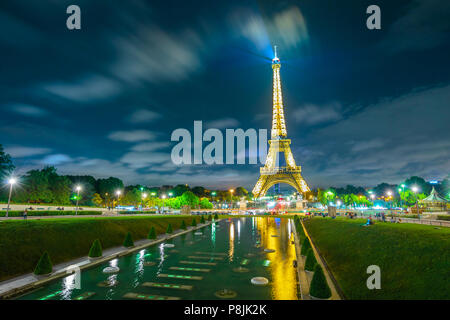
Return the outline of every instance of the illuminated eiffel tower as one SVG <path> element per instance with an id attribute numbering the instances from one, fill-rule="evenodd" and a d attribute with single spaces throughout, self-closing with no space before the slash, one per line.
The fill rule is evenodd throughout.
<path id="1" fill-rule="evenodd" d="M 275 57 L 272 61 L 273 77 L 273 115 L 271 135 L 271 140 L 269 140 L 269 149 L 264 167 L 260 168 L 260 176 L 252 192 L 256 199 L 265 195 L 269 188 L 278 183 L 285 183 L 290 185 L 300 193 L 311 191 L 301 175 L 301 167 L 296 165 L 295 161 L 290 148 L 291 140 L 286 138 L 287 134 L 283 108 L 280 74 L 280 68 L 281 66 L 279 58 L 277 57 L 276 46 L 275 47 Z M 285 154 L 286 166 L 278 166 L 278 156 L 281 152 Z"/>

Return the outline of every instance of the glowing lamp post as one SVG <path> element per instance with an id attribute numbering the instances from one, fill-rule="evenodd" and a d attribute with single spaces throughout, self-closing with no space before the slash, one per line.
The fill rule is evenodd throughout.
<path id="1" fill-rule="evenodd" d="M 211 193 L 214 209 L 216 205 L 215 203 L 215 199 L 216 193 L 217 192 L 213 191 Z"/>
<path id="2" fill-rule="evenodd" d="M 230 194 L 230 206 L 232 210 L 233 207 L 233 202 L 232 198 L 234 191 L 234 189 L 231 189 L 229 190 Z"/>
<path id="3" fill-rule="evenodd" d="M 142 195 L 141 206 L 141 213 L 143 210 L 143 202 L 147 197 L 147 193 L 143 193 Z"/>
<path id="4" fill-rule="evenodd" d="M 121 191 L 119 190 L 116 191 L 117 201 L 117 207 L 119 204 L 119 200 L 121 193 Z M 117 210 L 119 210 L 118 208 Z"/>
<path id="5" fill-rule="evenodd" d="M 386 193 L 387 197 L 390 201 L 389 202 L 389 209 L 392 210 L 392 195 L 393 195 L 392 191 L 388 190 Z"/>
<path id="6" fill-rule="evenodd" d="M 164 213 L 165 205 L 165 200 L 167 196 L 164 194 L 160 197 L 163 199 L 162 204 L 162 213 Z"/>
<path id="7" fill-rule="evenodd" d="M 14 178 L 10 178 L 8 182 L 10 185 L 8 201 L 6 215 L 7 218 L 9 213 L 10 208 L 10 204 L 12 192 L 13 185 L 18 181 Z"/>
<path id="8" fill-rule="evenodd" d="M 417 192 L 418 194 L 419 188 L 416 186 L 414 186 L 410 189 L 414 192 L 416 199 L 416 210 L 419 220 L 420 218 L 420 216 L 418 208 L 418 197 Z"/>
<path id="9" fill-rule="evenodd" d="M 76 186 L 75 190 L 77 191 L 76 209 L 76 215 L 78 214 L 78 210 L 79 200 L 80 191 L 82 190 L 81 186 Z"/>

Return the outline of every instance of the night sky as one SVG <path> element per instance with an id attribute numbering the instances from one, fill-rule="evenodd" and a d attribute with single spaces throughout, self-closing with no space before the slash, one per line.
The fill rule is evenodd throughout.
<path id="1" fill-rule="evenodd" d="M 270 128 L 272 107 L 272 45 L 278 45 L 288 135 L 297 164 L 302 166 L 303 176 L 311 187 L 339 186 L 349 184 L 371 186 L 382 182 L 397 183 L 412 175 L 441 180 L 447 176 L 450 171 L 450 6 L 449 0 L 383 1 L 152 1 L 2 0 L 0 4 L 0 142 L 11 155 L 19 175 L 31 169 L 53 164 L 61 174 L 87 174 L 102 177 L 117 176 L 127 184 L 137 183 L 153 186 L 184 183 L 222 189 L 242 185 L 251 190 L 258 177 L 260 165 L 173 165 L 170 159 L 171 148 L 177 143 L 169 141 L 172 130 L 185 128 L 193 132 L 193 120 L 203 120 L 204 126 L 218 128 Z M 81 7 L 82 30 L 72 32 L 66 28 L 66 7 L 74 3 Z M 381 7 L 382 30 L 367 30 L 366 7 L 375 3 Z"/>

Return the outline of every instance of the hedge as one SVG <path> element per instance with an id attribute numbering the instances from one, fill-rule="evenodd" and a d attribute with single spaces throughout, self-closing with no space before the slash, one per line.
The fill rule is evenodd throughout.
<path id="1" fill-rule="evenodd" d="M 32 272 L 44 251 L 48 251 L 53 263 L 58 264 L 70 261 L 87 255 L 94 240 L 99 239 L 103 249 L 121 246 L 127 232 L 131 231 L 134 239 L 146 239 L 150 229 L 154 227 L 156 235 L 165 233 L 168 223 L 175 229 L 179 229 L 182 220 L 190 216 L 181 215 L 177 216 L 135 216 L 101 217 L 57 218 L 22 220 L 1 220 L 0 225 L 0 281 L 6 280 L 10 278 Z"/>
<path id="2" fill-rule="evenodd" d="M 438 215 L 437 217 L 437 221 L 438 220 L 450 221 L 450 215 L 444 215 L 446 216 L 442 215 Z"/>

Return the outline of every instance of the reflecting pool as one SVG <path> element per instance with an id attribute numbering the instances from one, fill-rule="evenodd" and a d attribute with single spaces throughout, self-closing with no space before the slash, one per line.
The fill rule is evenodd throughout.
<path id="1" fill-rule="evenodd" d="M 75 299 L 79 300 L 90 299 L 131 299 L 154 300 L 181 299 L 193 300 L 208 299 L 222 299 L 226 297 L 233 299 L 280 299 L 287 300 L 298 299 L 296 268 L 292 267 L 295 259 L 295 247 L 292 243 L 291 225 L 288 218 L 258 217 L 247 217 L 222 220 L 216 224 L 210 225 L 140 251 L 83 271 L 78 283 L 75 275 L 69 275 L 23 296 L 17 299 L 50 300 Z M 270 281 L 265 287 L 251 284 L 252 277 L 265 277 Z M 118 273 L 104 274 L 103 269 L 108 266 L 121 268 Z"/>

